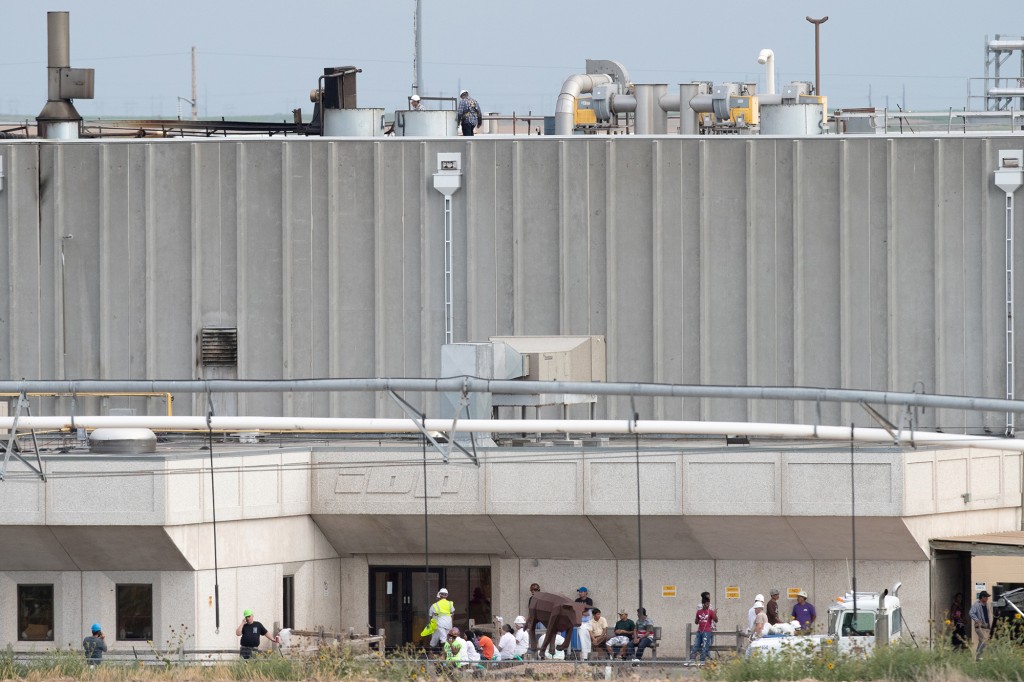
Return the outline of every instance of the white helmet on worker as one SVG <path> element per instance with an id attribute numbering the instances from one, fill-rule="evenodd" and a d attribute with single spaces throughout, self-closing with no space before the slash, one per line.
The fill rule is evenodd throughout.
<path id="1" fill-rule="evenodd" d="M 464 89 L 461 89 L 459 95 L 461 97 L 465 95 L 468 95 L 468 91 Z"/>
<path id="2" fill-rule="evenodd" d="M 514 624 L 519 625 L 524 625 L 526 624 L 526 620 L 522 615 L 518 615 L 514 620 Z"/>
<path id="3" fill-rule="evenodd" d="M 415 94 L 410 97 L 411 101 L 417 102 L 421 100 L 421 97 L 417 94 Z"/>
<path id="4" fill-rule="evenodd" d="M 447 597 L 448 595 L 448 591 L 446 588 L 442 588 L 438 591 L 437 596 L 437 598 Z"/>

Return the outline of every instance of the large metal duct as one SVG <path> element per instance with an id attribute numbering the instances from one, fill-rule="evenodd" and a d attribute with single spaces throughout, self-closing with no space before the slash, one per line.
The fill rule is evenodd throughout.
<path id="1" fill-rule="evenodd" d="M 667 94 L 667 84 L 636 84 L 635 89 L 636 105 L 634 122 L 636 134 L 667 134 L 667 112 L 661 105 L 661 101 Z"/>
<path id="2" fill-rule="evenodd" d="M 571 135 L 575 124 L 575 107 L 576 101 L 581 94 L 592 92 L 595 87 L 613 82 L 612 76 L 605 74 L 576 74 L 567 78 L 563 84 L 556 103 L 555 120 L 555 135 Z"/>
<path id="3" fill-rule="evenodd" d="M 47 65 L 48 81 L 48 101 L 37 118 L 40 137 L 51 139 L 78 139 L 81 119 L 71 100 L 75 98 L 93 98 L 93 69 L 70 69 L 69 13 L 65 11 L 47 12 L 48 61 Z"/>

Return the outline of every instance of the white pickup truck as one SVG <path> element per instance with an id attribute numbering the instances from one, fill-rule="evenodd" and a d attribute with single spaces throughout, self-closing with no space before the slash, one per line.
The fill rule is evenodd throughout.
<path id="1" fill-rule="evenodd" d="M 867 592 L 848 593 L 828 607 L 828 633 L 821 635 L 784 635 L 768 634 L 751 642 L 747 651 L 748 655 L 761 655 L 786 652 L 810 654 L 829 646 L 847 655 L 862 656 L 870 655 L 875 646 L 888 644 L 900 639 L 902 622 L 898 592 L 902 583 L 896 583 L 892 588 L 881 593 Z"/>

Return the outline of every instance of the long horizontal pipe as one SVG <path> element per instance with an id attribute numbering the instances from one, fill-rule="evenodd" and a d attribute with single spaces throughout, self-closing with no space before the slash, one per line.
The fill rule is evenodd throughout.
<path id="1" fill-rule="evenodd" d="M 406 392 L 483 392 L 523 395 L 545 394 L 564 394 L 764 400 L 779 400 L 909 406 L 962 410 L 1024 413 L 1024 401 L 966 396 L 809 387 L 739 386 L 611 382 L 572 382 L 505 380 L 488 380 L 465 376 L 445 378 L 386 378 L 263 380 L 90 380 L 70 381 L 46 380 L 0 381 L 0 393 L 37 393 L 136 392 L 193 393 L 372 392 L 393 391 Z"/>
<path id="2" fill-rule="evenodd" d="M 428 419 L 423 422 L 402 418 L 331 418 L 241 417 L 211 417 L 208 427 L 219 432 L 244 431 L 305 431 L 319 433 L 336 431 L 355 433 L 418 433 L 421 424 L 429 431 L 452 433 L 454 424 L 459 433 L 573 433 L 695 435 L 714 436 L 737 435 L 759 438 L 787 438 L 850 441 L 850 427 L 766 423 L 638 420 L 476 419 Z M 148 428 L 159 431 L 206 430 L 208 426 L 206 417 L 122 416 L 92 416 L 72 417 L 68 415 L 20 417 L 17 428 L 45 430 L 80 428 Z M 1024 440 L 918 431 L 905 431 L 898 436 L 898 442 L 920 445 L 970 446 L 1019 452 L 1024 450 Z M 854 428 L 853 439 L 858 442 L 892 444 L 896 439 L 888 431 L 878 428 Z M 14 417 L 0 417 L 0 429 L 14 428 Z"/>

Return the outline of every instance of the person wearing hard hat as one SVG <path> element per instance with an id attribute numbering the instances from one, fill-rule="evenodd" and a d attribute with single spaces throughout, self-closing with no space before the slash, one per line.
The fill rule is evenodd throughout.
<path id="1" fill-rule="evenodd" d="M 107 651 L 107 647 L 102 629 L 99 623 L 93 623 L 91 629 L 91 635 L 83 638 L 83 647 L 87 661 L 90 666 L 101 664 L 103 653 Z"/>
<path id="2" fill-rule="evenodd" d="M 750 637 L 751 641 L 758 639 L 766 634 L 767 628 L 767 616 L 764 609 L 764 601 L 755 601 L 754 608 L 756 613 L 754 623 L 750 633 Z"/>
<path id="3" fill-rule="evenodd" d="M 424 110 L 421 98 L 418 94 L 413 94 L 410 99 L 410 110 L 415 111 L 420 111 Z"/>
<path id="4" fill-rule="evenodd" d="M 243 619 L 240 624 L 236 629 L 236 636 L 240 636 L 240 648 L 239 653 L 241 658 L 246 659 L 250 659 L 254 651 L 258 651 L 261 639 L 261 637 L 265 637 L 272 642 L 276 643 L 280 643 L 280 637 L 276 635 L 272 637 L 268 634 L 269 632 L 263 624 L 258 621 L 255 621 L 253 612 L 250 608 L 243 611 Z"/>
<path id="5" fill-rule="evenodd" d="M 461 127 L 463 136 L 473 136 L 475 129 L 479 129 L 482 125 L 482 114 L 479 105 L 476 100 L 470 97 L 467 90 L 461 90 L 456 110 L 457 114 L 457 119 Z"/>
<path id="6" fill-rule="evenodd" d="M 513 655 L 521 659 L 525 656 L 529 649 L 529 634 L 526 629 L 526 618 L 519 614 L 514 620 L 514 624 L 515 628 L 514 635 L 516 643 Z"/>
<path id="7" fill-rule="evenodd" d="M 753 630 L 755 617 L 756 616 L 755 607 L 752 605 L 748 611 L 748 632 Z M 754 602 L 762 602 L 762 606 L 764 601 L 764 596 L 761 594 L 757 594 L 754 599 Z"/>
<path id="8" fill-rule="evenodd" d="M 797 604 L 793 605 L 792 614 L 793 619 L 799 621 L 800 625 L 800 630 L 798 634 L 810 634 L 811 630 L 816 619 L 816 611 L 814 605 L 807 600 L 807 594 L 802 590 L 797 593 Z"/>
<path id="9" fill-rule="evenodd" d="M 436 622 L 436 628 L 431 637 L 430 646 L 433 647 L 446 644 L 448 640 L 448 635 L 453 626 L 454 603 L 448 599 L 449 594 L 446 588 L 441 588 L 437 594 L 437 601 L 431 605 L 428 614 Z"/>

